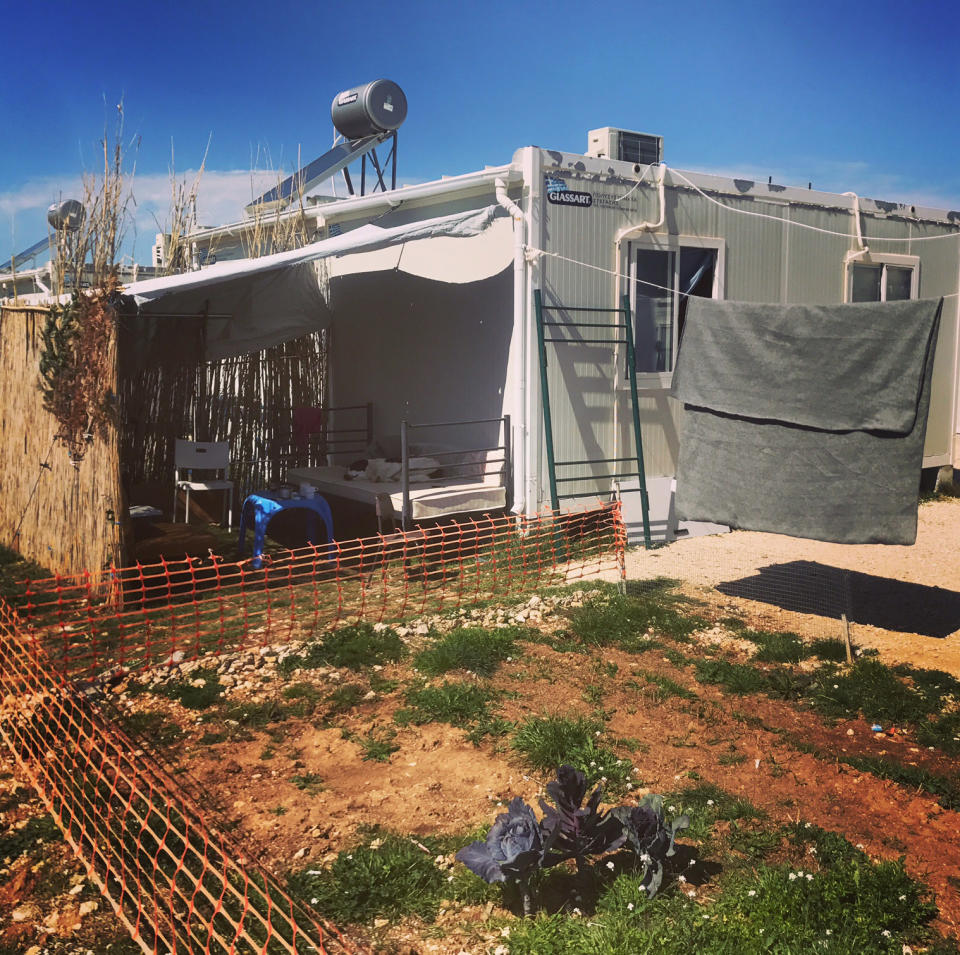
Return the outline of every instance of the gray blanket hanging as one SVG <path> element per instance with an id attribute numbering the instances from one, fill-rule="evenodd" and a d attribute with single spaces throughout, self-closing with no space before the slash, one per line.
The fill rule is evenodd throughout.
<path id="1" fill-rule="evenodd" d="M 918 496 L 933 360 L 943 299 L 844 305 L 764 305 L 691 298 L 673 383 L 673 395 L 685 403 L 677 475 L 676 508 L 679 519 L 721 523 L 733 527 L 843 543 L 913 543 L 916 537 Z"/>

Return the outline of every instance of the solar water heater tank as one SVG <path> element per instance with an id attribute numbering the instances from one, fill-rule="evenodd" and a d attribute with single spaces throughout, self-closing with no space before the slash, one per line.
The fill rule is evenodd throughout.
<path id="1" fill-rule="evenodd" d="M 336 129 L 348 140 L 356 140 L 367 136 L 393 132 L 405 121 L 407 110 L 407 103 L 405 95 L 399 86 L 390 80 L 378 79 L 363 85 L 342 91 L 334 98 L 331 108 L 331 118 Z"/>

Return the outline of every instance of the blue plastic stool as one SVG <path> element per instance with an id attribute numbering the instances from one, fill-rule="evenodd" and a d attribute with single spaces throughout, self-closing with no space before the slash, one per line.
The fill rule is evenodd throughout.
<path id="1" fill-rule="evenodd" d="M 262 565 L 262 557 L 267 527 L 272 517 L 284 510 L 299 509 L 308 510 L 307 538 L 309 543 L 317 544 L 317 517 L 322 518 L 325 526 L 327 544 L 333 543 L 333 523 L 331 511 L 328 503 L 322 496 L 316 495 L 312 498 L 296 498 L 285 499 L 268 492 L 259 492 L 248 495 L 243 503 L 239 525 L 238 555 L 242 556 L 245 544 L 245 535 L 250 516 L 252 513 L 254 534 L 252 567 L 259 570 Z"/>

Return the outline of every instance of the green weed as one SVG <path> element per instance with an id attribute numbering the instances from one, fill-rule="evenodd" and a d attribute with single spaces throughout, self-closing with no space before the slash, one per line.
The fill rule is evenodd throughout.
<path id="1" fill-rule="evenodd" d="M 585 773 L 590 786 L 606 778 L 605 788 L 611 792 L 621 792 L 631 779 L 632 766 L 629 761 L 621 759 L 602 742 L 602 726 L 598 721 L 577 717 L 530 717 L 519 725 L 511 742 L 512 748 L 523 756 L 533 769 L 552 774 L 564 762 Z"/>
<path id="2" fill-rule="evenodd" d="M 357 671 L 403 659 L 407 653 L 405 645 L 392 628 L 378 629 L 367 623 L 361 623 L 356 625 L 343 627 L 326 634 L 322 641 L 310 644 L 303 653 L 290 655 L 278 664 L 277 669 L 281 676 L 289 675 L 296 669 L 315 669 L 323 666 L 342 667 Z"/>
<path id="3" fill-rule="evenodd" d="M 219 682 L 219 677 L 216 670 L 203 668 L 195 670 L 182 680 L 178 680 L 159 686 L 152 691 L 155 695 L 174 700 L 187 709 L 206 709 L 220 702 L 222 688 Z"/>
<path id="4" fill-rule="evenodd" d="M 438 849 L 434 840 L 422 836 L 417 839 L 429 849 L 425 853 L 414 841 L 391 833 L 382 833 L 370 841 L 339 853 L 336 860 L 317 874 L 313 868 L 290 877 L 291 886 L 298 895 L 308 900 L 324 917 L 343 924 L 368 923 L 379 916 L 394 920 L 414 915 L 431 922 L 436 917 L 447 882 L 446 875 L 433 861 Z"/>
<path id="5" fill-rule="evenodd" d="M 296 774 L 291 777 L 291 782 L 299 789 L 312 796 L 318 794 L 323 788 L 323 778 L 319 774 L 313 773 L 305 773 L 303 774 Z"/>
<path id="6" fill-rule="evenodd" d="M 390 756 L 400 748 L 399 744 L 394 742 L 396 732 L 388 730 L 378 734 L 372 732 L 368 735 L 357 740 L 362 752 L 362 759 L 366 761 L 389 762 Z"/>
<path id="7" fill-rule="evenodd" d="M 469 671 L 485 677 L 491 676 L 503 662 L 516 654 L 515 644 L 522 632 L 520 627 L 488 629 L 478 627 L 457 628 L 439 638 L 433 645 L 417 654 L 414 660 L 414 666 L 427 676 L 437 676 L 457 669 Z"/>
<path id="8" fill-rule="evenodd" d="M 797 634 L 790 632 L 774 632 L 761 630 L 745 629 L 740 632 L 740 637 L 756 644 L 758 648 L 754 655 L 754 659 L 765 662 L 798 663 L 811 655 L 812 651 L 801 639 Z"/>
<path id="9" fill-rule="evenodd" d="M 487 716 L 489 703 L 497 696 L 493 691 L 475 684 L 446 682 L 439 687 L 413 687 L 404 695 L 408 707 L 396 711 L 394 718 L 398 725 L 421 725 L 431 722 L 441 722 L 460 727 L 464 727 Z"/>
<path id="10" fill-rule="evenodd" d="M 767 682 L 762 672 L 749 665 L 733 663 L 722 659 L 710 659 L 708 660 L 698 660 L 694 662 L 696 679 L 701 683 L 719 685 L 729 692 L 737 694 L 760 693 L 766 688 Z"/>

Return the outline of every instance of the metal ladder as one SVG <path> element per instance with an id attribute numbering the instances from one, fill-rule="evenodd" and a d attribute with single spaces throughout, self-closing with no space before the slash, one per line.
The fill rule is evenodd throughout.
<path id="1" fill-rule="evenodd" d="M 641 502 L 644 546 L 648 549 L 652 547 L 649 513 L 649 503 L 644 465 L 638 401 L 632 316 L 628 295 L 623 295 L 620 308 L 549 306 L 544 304 L 541 290 L 537 288 L 534 292 L 539 352 L 541 391 L 552 511 L 558 513 L 560 500 L 592 496 L 595 492 L 558 493 L 558 484 L 590 480 L 638 478 Z M 547 370 L 547 356 L 546 347 L 547 343 L 560 344 L 624 344 L 626 348 L 627 375 L 629 380 L 636 456 L 562 461 L 557 461 L 555 455 L 551 409 Z M 613 322 L 556 321 L 544 317 L 545 313 L 558 311 L 569 313 L 589 313 L 615 316 Z M 610 474 L 558 478 L 556 469 L 597 464 L 611 465 Z M 568 338 L 547 331 L 562 329 L 604 329 L 616 333 L 611 338 Z M 619 470 L 634 464 L 637 470 Z"/>

